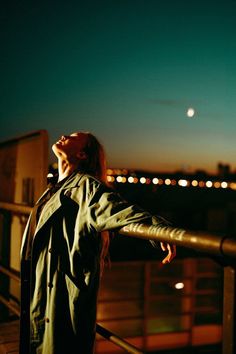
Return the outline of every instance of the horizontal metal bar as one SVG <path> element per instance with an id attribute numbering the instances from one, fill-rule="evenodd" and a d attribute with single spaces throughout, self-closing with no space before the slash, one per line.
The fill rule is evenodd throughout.
<path id="1" fill-rule="evenodd" d="M 175 244 L 179 246 L 193 249 L 197 251 L 202 251 L 210 255 L 212 254 L 222 256 L 231 257 L 236 258 L 236 240 L 232 238 L 204 232 L 193 231 L 169 226 L 157 225 L 149 225 L 141 223 L 132 223 L 126 226 L 125 226 L 119 230 L 119 233 L 126 236 L 146 239 L 156 241 L 161 241 Z M 20 204 L 0 202 L 0 208 L 22 214 L 30 214 L 32 207 Z"/>
<path id="2" fill-rule="evenodd" d="M 140 223 L 132 223 L 126 226 L 125 226 L 119 230 L 120 234 L 131 237 L 135 237 L 159 242 L 161 241 L 175 244 L 179 246 L 194 249 L 194 250 L 204 252 L 209 255 L 213 254 L 214 255 L 230 257 L 236 258 L 236 240 L 222 236 L 217 235 L 213 234 L 187 230 L 168 226 L 158 225 L 151 225 Z"/>
<path id="3" fill-rule="evenodd" d="M 32 207 L 22 204 L 12 203 L 4 202 L 0 202 L 0 209 L 2 209 L 16 213 L 29 215 L 32 209 Z"/>
<path id="4" fill-rule="evenodd" d="M 2 273 L 8 276 L 12 279 L 17 280 L 15 281 L 20 282 L 20 275 L 15 274 L 17 273 L 17 272 L 5 267 L 1 265 L 0 266 L 0 273 Z"/>
<path id="5" fill-rule="evenodd" d="M 112 342 L 118 346 L 124 349 L 127 353 L 136 354 L 142 354 L 144 353 L 129 343 L 111 332 L 100 325 L 98 323 L 96 326 L 96 332 L 102 336 L 106 339 Z"/>

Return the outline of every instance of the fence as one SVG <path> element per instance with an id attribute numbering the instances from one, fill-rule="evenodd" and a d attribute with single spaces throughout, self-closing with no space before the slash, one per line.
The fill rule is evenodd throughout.
<path id="1" fill-rule="evenodd" d="M 185 247 L 204 252 L 207 257 L 213 255 L 218 258 L 219 262 L 224 268 L 223 324 L 223 354 L 234 354 L 236 349 L 235 340 L 235 285 L 235 269 L 236 247 L 236 240 L 223 236 L 206 233 L 199 233 L 181 229 L 169 227 L 151 226 L 143 224 L 132 224 L 121 229 L 119 233 L 129 237 L 135 237 L 149 240 L 173 243 L 181 247 Z M 4 218 L 1 223 L 3 237 L 8 230 L 12 214 L 20 214 L 23 218 L 31 211 L 30 207 L 8 203 L 0 202 L 0 209 Z M 141 353 L 141 351 L 112 333 L 98 325 L 98 332 L 105 337 L 123 348 L 128 352 L 134 354 Z M 3 290 L 0 296 L 0 302 L 16 314 L 19 315 L 19 306 L 15 305 L 9 297 L 9 279 L 3 286 Z M 15 280 L 19 281 L 19 275 L 11 269 L 10 269 L 6 260 L 5 265 L 0 264 L 0 272 Z M 9 255 L 9 244 L 2 242 L 2 254 Z"/>

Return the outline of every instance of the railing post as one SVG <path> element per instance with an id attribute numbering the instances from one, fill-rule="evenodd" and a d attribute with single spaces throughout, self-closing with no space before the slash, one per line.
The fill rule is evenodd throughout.
<path id="1" fill-rule="evenodd" d="M 231 266 L 226 266 L 224 269 L 224 287 L 223 310 L 223 343 L 222 354 L 235 354 L 236 352 L 236 305 L 236 278 L 235 267 Z"/>

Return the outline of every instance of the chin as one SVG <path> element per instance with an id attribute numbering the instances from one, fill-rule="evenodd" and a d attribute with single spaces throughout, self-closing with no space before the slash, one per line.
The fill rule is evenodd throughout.
<path id="1" fill-rule="evenodd" d="M 59 153 L 60 149 L 60 145 L 59 142 L 56 143 L 52 145 L 52 150 L 55 154 Z"/>

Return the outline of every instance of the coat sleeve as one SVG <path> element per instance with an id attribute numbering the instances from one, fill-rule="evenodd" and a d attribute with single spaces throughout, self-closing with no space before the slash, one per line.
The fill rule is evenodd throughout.
<path id="1" fill-rule="evenodd" d="M 113 190 L 108 188 L 102 184 L 96 184 L 93 189 L 89 202 L 88 211 L 89 222 L 96 231 L 113 230 L 122 228 L 122 227 L 131 223 L 137 223 L 139 222 L 158 225 L 159 223 L 163 224 L 164 220 L 160 217 L 154 216 L 137 205 L 128 202 L 121 197 L 118 193 Z"/>

